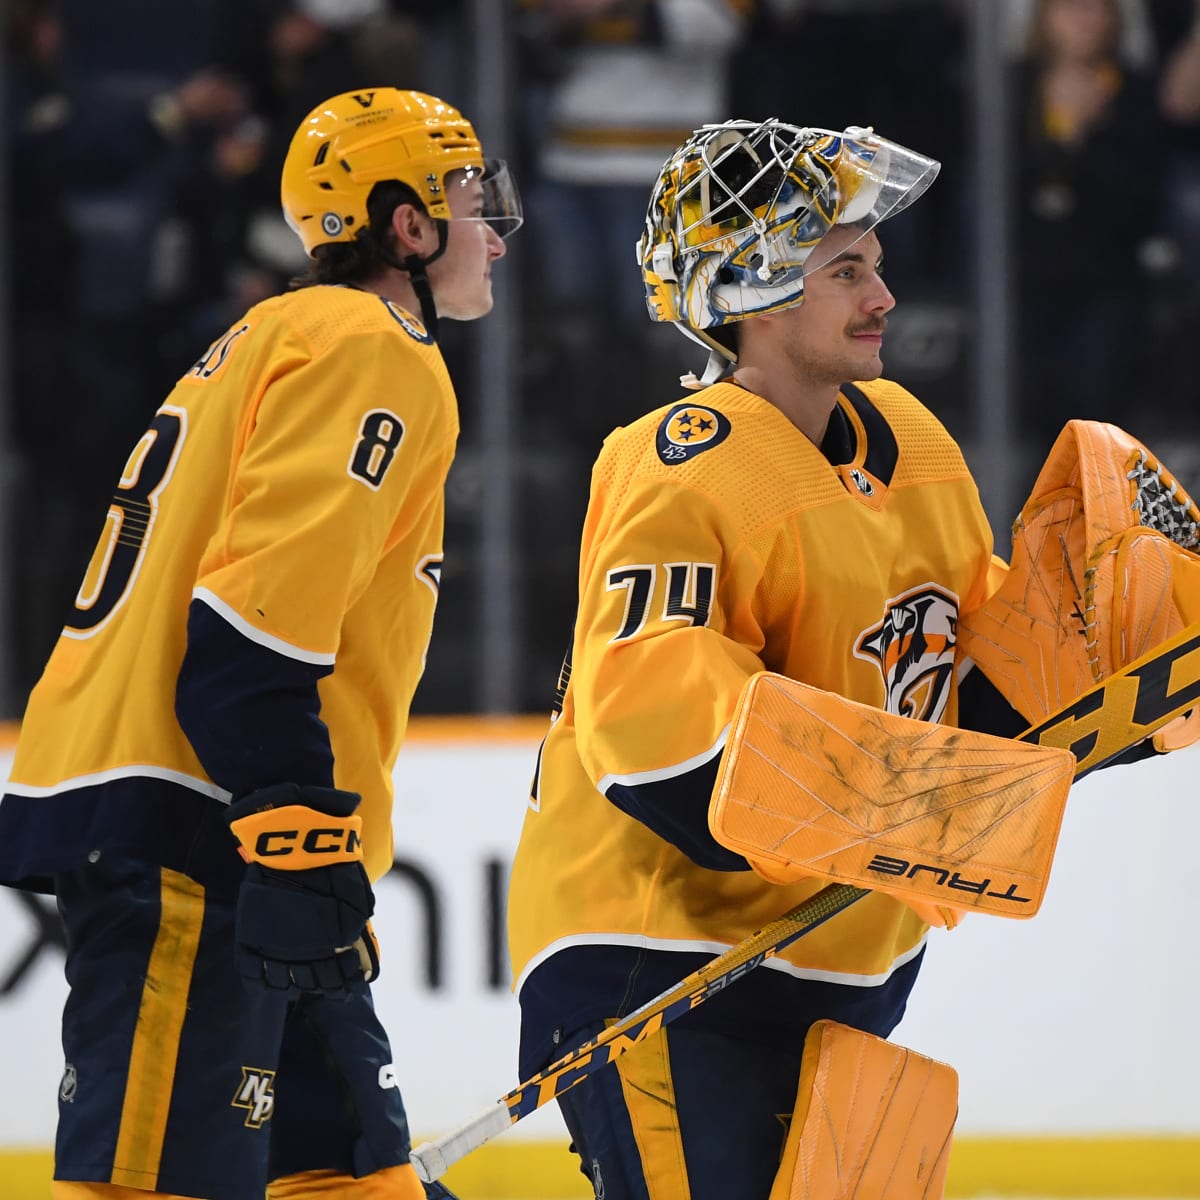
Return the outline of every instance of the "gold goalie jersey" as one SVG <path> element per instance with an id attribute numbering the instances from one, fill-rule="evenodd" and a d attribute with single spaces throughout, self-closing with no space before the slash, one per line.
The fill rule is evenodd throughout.
<path id="1" fill-rule="evenodd" d="M 509 938 L 518 992 L 537 967 L 568 947 L 593 945 L 718 953 L 814 893 L 822 881 L 779 886 L 767 883 L 710 838 L 707 806 L 735 701 L 748 675 L 766 669 L 898 714 L 954 723 L 953 657 L 958 613 L 985 601 L 993 568 L 991 531 L 959 449 L 930 412 L 898 385 L 882 381 L 844 387 L 822 448 L 813 445 L 776 407 L 732 382 L 718 384 L 611 434 L 594 468 L 580 561 L 578 616 L 552 725 L 543 745 L 513 871 L 509 903 Z M 903 904 L 875 893 L 796 943 L 768 965 L 800 977 L 865 984 L 881 982 L 919 951 L 927 926 Z"/>
<path id="2" fill-rule="evenodd" d="M 360 792 L 366 867 L 375 878 L 391 865 L 391 774 L 429 638 L 439 580 L 443 527 L 443 487 L 459 430 L 454 394 L 439 350 L 412 315 L 377 295 L 343 287 L 311 287 L 261 303 L 224 334 L 176 385 L 124 466 L 95 551 L 67 624 L 29 704 L 0 816 L 0 877 L 61 870 L 70 851 L 41 845 L 57 824 L 59 845 L 81 836 L 151 854 L 147 839 L 177 840 L 200 808 L 267 782 L 279 771 L 299 774 L 309 740 L 314 763 L 333 777 L 291 780 Z M 204 704 L 187 735 L 177 717 L 190 679 L 204 679 Z M 296 721 L 274 730 L 266 724 L 289 696 L 312 693 Z"/>

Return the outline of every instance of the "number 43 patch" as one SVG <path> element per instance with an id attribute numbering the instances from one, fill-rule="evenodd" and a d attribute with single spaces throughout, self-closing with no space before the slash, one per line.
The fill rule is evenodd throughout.
<path id="1" fill-rule="evenodd" d="M 360 426 L 359 435 L 348 464 L 347 472 L 375 491 L 380 487 L 404 435 L 404 424 L 398 416 L 386 409 L 375 409 L 365 415 Z"/>

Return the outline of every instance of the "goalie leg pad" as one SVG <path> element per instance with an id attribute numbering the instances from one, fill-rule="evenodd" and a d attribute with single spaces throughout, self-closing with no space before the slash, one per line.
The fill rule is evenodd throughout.
<path id="1" fill-rule="evenodd" d="M 865 1196 L 878 1200 L 939 1200 L 943 1196 L 952 1134 L 957 1115 L 958 1085 L 956 1072 L 950 1067 L 898 1045 L 830 1020 L 814 1023 L 806 1039 L 795 1108 L 781 1162 L 769 1200 L 849 1200 Z"/>
<path id="2" fill-rule="evenodd" d="M 437 1183 L 429 1185 L 430 1191 L 420 1182 L 412 1165 L 405 1164 L 383 1169 L 358 1178 L 332 1170 L 302 1172 L 270 1181 L 266 1192 L 267 1200 L 427 1200 L 427 1195 L 454 1198 Z"/>

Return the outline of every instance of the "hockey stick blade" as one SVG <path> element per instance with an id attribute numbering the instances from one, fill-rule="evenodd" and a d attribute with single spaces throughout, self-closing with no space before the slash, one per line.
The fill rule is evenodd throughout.
<path id="1" fill-rule="evenodd" d="M 414 1149 L 410 1156 L 419 1177 L 427 1183 L 436 1180 L 452 1165 L 551 1100 L 616 1059 L 866 895 L 870 889 L 832 882 L 811 898 L 770 923 L 508 1093 L 454 1131 Z M 1059 712 L 1021 734 L 1018 739 L 1069 749 L 1076 755 L 1075 780 L 1104 765 L 1200 703 L 1200 625 L 1196 623 L 1088 691 Z"/>

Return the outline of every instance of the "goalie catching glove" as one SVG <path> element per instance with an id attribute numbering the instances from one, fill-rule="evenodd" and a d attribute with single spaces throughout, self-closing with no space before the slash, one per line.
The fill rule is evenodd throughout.
<path id="1" fill-rule="evenodd" d="M 226 818 L 248 866 L 237 899 L 236 938 L 239 972 L 248 984 L 282 991 L 339 994 L 377 977 L 379 969 L 378 949 L 369 921 L 374 905 L 373 892 L 362 861 L 361 818 L 353 815 L 361 798 L 357 794 L 334 789 L 280 783 L 251 793 L 231 805 Z"/>
<path id="2" fill-rule="evenodd" d="M 1059 435 L 1013 528 L 1012 565 L 998 590 L 981 609 L 964 615 L 959 625 L 959 653 L 969 659 L 1027 724 L 1032 726 L 1200 618 L 1200 511 L 1175 478 L 1139 441 L 1114 425 L 1073 419 Z M 1194 710 L 1154 736 L 1154 747 L 1161 752 L 1180 748 L 1200 738 L 1200 710 Z"/>

